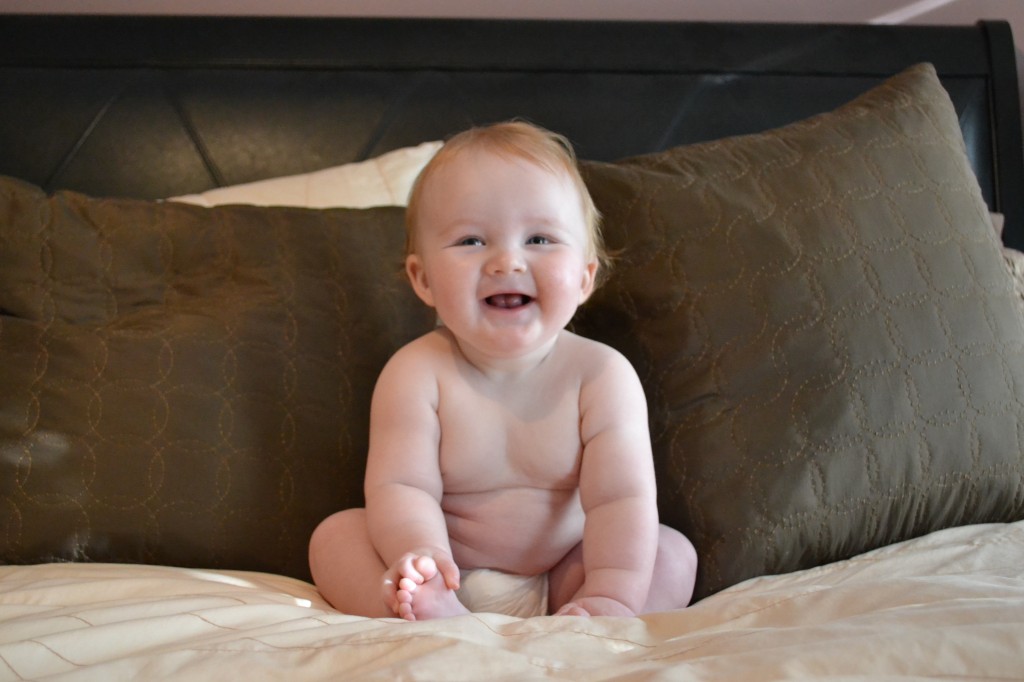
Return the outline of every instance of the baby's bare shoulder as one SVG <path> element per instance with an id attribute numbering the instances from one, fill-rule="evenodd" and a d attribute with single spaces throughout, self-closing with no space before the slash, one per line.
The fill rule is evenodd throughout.
<path id="1" fill-rule="evenodd" d="M 411 398 L 413 394 L 421 395 L 425 392 L 429 395 L 436 394 L 439 378 L 448 371 L 447 366 L 452 363 L 450 345 L 441 330 L 434 330 L 404 345 L 390 357 L 377 378 L 375 393 L 405 393 Z"/>
<path id="2" fill-rule="evenodd" d="M 397 350 L 389 360 L 388 365 L 396 365 L 404 368 L 421 367 L 430 367 L 437 364 L 442 364 L 451 359 L 453 355 L 453 350 L 450 335 L 445 329 L 438 328 L 419 337 L 409 342 Z"/>
<path id="3" fill-rule="evenodd" d="M 627 376 L 635 376 L 635 371 L 629 360 L 618 350 L 604 343 L 565 331 L 563 350 L 563 354 L 566 360 L 579 367 L 583 376 L 596 378 L 611 372 L 616 375 L 623 373 Z"/>
<path id="4" fill-rule="evenodd" d="M 595 428 L 600 424 L 608 425 L 630 419 L 646 410 L 646 399 L 641 381 L 631 362 L 619 351 L 605 344 L 573 334 L 566 345 L 566 354 L 577 367 L 580 380 L 580 406 L 584 413 L 592 417 L 588 424 Z"/>
<path id="5" fill-rule="evenodd" d="M 621 355 L 618 351 L 610 346 L 601 342 L 582 336 L 567 330 L 563 330 L 561 340 L 563 347 L 574 352 L 583 352 L 601 355 L 609 354 L 616 355 Z"/>

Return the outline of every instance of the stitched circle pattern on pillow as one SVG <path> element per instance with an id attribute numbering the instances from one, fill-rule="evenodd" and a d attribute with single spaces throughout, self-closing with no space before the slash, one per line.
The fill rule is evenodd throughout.
<path id="1" fill-rule="evenodd" d="M 308 579 L 307 543 L 315 524 L 336 510 L 361 504 L 370 397 L 376 376 L 394 349 L 433 327 L 433 318 L 398 275 L 404 237 L 402 208 L 315 210 L 235 206 L 209 209 L 172 203 L 101 199 L 63 192 L 47 197 L 36 187 L 0 178 L 0 555 L 7 564 L 73 560 L 150 563 L 269 571 Z"/>
<path id="2" fill-rule="evenodd" d="M 579 313 L 575 330 L 618 347 L 635 363 L 648 391 L 663 520 L 689 534 L 699 553 L 698 599 L 750 577 L 811 567 L 948 526 L 1024 518 L 1024 463 L 1021 428 L 1024 419 L 1024 322 L 983 201 L 967 159 L 955 112 L 930 64 L 910 68 L 840 109 L 774 131 L 679 148 L 614 164 L 585 163 L 585 177 L 604 219 L 607 242 L 622 254 L 609 281 Z"/>

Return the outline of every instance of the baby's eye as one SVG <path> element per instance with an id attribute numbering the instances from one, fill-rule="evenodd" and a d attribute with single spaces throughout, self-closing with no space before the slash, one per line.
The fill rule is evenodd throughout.
<path id="1" fill-rule="evenodd" d="M 546 236 L 542 235 L 535 235 L 530 237 L 527 241 L 527 245 L 542 245 L 551 244 L 553 241 Z"/>
<path id="2" fill-rule="evenodd" d="M 464 237 L 457 242 L 457 245 L 462 246 L 479 246 L 484 244 L 481 238 L 475 237 Z"/>

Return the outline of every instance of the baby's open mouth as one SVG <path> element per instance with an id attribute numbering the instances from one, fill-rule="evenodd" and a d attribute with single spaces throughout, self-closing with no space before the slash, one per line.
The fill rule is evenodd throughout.
<path id="1" fill-rule="evenodd" d="M 523 294 L 508 293 L 510 294 L 498 294 L 487 297 L 485 300 L 488 305 L 500 308 L 510 309 L 524 306 L 528 304 L 532 301 L 532 297 Z"/>

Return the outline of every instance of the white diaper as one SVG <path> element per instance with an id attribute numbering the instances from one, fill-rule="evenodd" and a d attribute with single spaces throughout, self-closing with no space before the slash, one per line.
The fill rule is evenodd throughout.
<path id="1" fill-rule="evenodd" d="M 521 576 L 488 569 L 474 569 L 461 572 L 461 585 L 456 594 L 463 605 L 473 613 L 495 613 L 524 618 L 547 615 L 548 611 L 548 578 L 547 573 L 535 576 Z"/>

